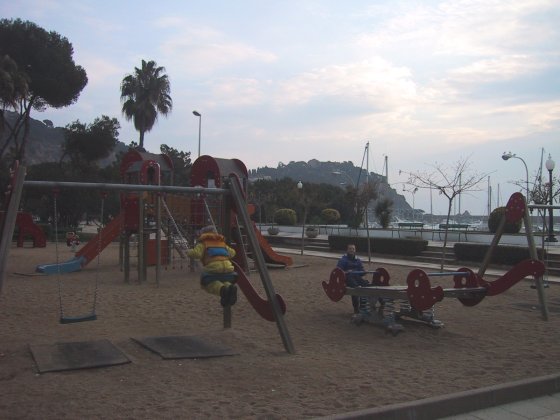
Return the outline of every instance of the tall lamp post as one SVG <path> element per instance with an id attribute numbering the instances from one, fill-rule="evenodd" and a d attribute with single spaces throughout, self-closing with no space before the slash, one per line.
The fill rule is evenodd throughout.
<path id="1" fill-rule="evenodd" d="M 529 181 L 528 170 L 525 160 L 520 157 L 515 155 L 510 152 L 504 152 L 502 156 L 502 160 L 506 161 L 512 158 L 513 158 L 521 160 L 525 168 L 526 174 L 526 201 L 528 204 L 530 200 L 529 195 Z"/>
<path id="2" fill-rule="evenodd" d="M 200 157 L 201 147 L 201 115 L 198 111 L 194 110 L 193 113 L 193 115 L 197 116 L 199 119 L 198 142 L 198 157 Z"/>
<path id="3" fill-rule="evenodd" d="M 301 192 L 303 208 L 304 212 L 303 213 L 302 230 L 301 243 L 301 255 L 303 255 L 304 251 L 304 243 L 306 215 L 306 211 L 307 211 L 305 203 L 305 199 L 303 187 L 303 184 L 300 180 L 297 184 L 297 189 Z"/>
<path id="4" fill-rule="evenodd" d="M 552 159 L 550 153 L 547 162 L 546 160 L 545 166 L 549 173 L 549 203 L 551 207 L 549 209 L 549 221 L 548 236 L 545 241 L 552 242 L 557 242 L 557 240 L 554 236 L 553 219 L 553 180 L 552 173 L 555 167 L 555 163 Z"/>
<path id="5" fill-rule="evenodd" d="M 408 190 L 403 186 L 403 192 L 411 192 L 412 196 L 412 222 L 415 222 L 415 195 L 418 190 L 418 187 L 416 187 L 412 190 Z"/>

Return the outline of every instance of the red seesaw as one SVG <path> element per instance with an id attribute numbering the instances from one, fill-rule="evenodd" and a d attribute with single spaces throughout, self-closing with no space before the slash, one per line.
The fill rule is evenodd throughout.
<path id="1" fill-rule="evenodd" d="M 461 268 L 454 272 L 427 273 L 420 269 L 413 269 L 408 275 L 406 281 L 407 285 L 389 285 L 390 276 L 387 270 L 381 267 L 372 272 L 371 286 L 351 288 L 346 286 L 346 273 L 339 268 L 333 269 L 328 282 L 322 281 L 323 288 L 328 297 L 335 302 L 340 300 L 346 295 L 361 297 L 360 312 L 352 316 L 352 322 L 358 325 L 365 322 L 383 325 L 387 331 L 395 335 L 404 328 L 395 321 L 403 317 L 409 317 L 428 324 L 434 327 L 440 327 L 444 324 L 434 319 L 433 310 L 434 305 L 446 298 L 457 298 L 464 306 L 473 306 L 478 304 L 487 296 L 494 296 L 504 292 L 526 277 L 531 276 L 539 277 L 544 274 L 545 266 L 540 260 L 524 260 L 516 265 L 501 277 L 493 281 L 485 281 L 478 275 L 468 268 Z M 430 277 L 453 276 L 453 288 L 431 287 Z M 357 272 L 353 274 L 364 274 L 367 272 Z"/>

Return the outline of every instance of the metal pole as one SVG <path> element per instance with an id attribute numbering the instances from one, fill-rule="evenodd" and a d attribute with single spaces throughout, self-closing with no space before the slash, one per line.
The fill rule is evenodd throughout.
<path id="1" fill-rule="evenodd" d="M 198 145 L 198 157 L 200 157 L 201 149 L 201 115 L 199 115 L 199 128 Z"/>
<path id="2" fill-rule="evenodd" d="M 548 235 L 547 242 L 557 242 L 557 240 L 554 236 L 553 215 L 553 184 L 552 169 L 550 169 L 549 172 L 549 205 L 550 203 L 549 212 L 549 222 Z"/>
<path id="3" fill-rule="evenodd" d="M 90 189 L 111 190 L 137 192 L 147 191 L 148 192 L 186 193 L 205 194 L 210 194 L 217 195 L 230 193 L 228 189 L 218 188 L 191 187 L 169 186 L 148 185 L 138 184 L 122 184 L 100 183 L 68 182 L 48 181 L 24 181 L 23 186 L 28 187 L 53 188 L 73 188 Z"/>

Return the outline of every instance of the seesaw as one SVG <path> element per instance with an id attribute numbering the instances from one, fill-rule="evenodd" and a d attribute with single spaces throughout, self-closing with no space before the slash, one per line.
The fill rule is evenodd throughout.
<path id="1" fill-rule="evenodd" d="M 486 281 L 480 276 L 467 268 L 461 268 L 454 272 L 427 273 L 420 269 L 413 269 L 408 275 L 406 281 L 407 285 L 389 285 L 390 276 L 387 270 L 382 267 L 370 272 L 355 272 L 354 274 L 372 273 L 371 286 L 351 288 L 346 286 L 346 273 L 339 268 L 333 269 L 328 282 L 322 281 L 323 288 L 328 297 L 335 302 L 339 301 L 346 295 L 360 297 L 360 308 L 359 313 L 352 315 L 351 323 L 359 325 L 365 322 L 382 326 L 386 332 L 396 335 L 405 328 L 396 321 L 404 317 L 410 318 L 437 328 L 441 327 L 444 323 L 434 318 L 434 305 L 446 298 L 456 298 L 465 306 L 474 306 L 481 302 L 486 296 L 493 296 L 503 293 L 524 278 L 530 276 L 540 277 L 544 274 L 545 266 L 541 261 L 529 259 L 519 263 L 501 277 L 493 281 Z M 431 287 L 430 278 L 442 276 L 453 276 L 453 288 Z"/>

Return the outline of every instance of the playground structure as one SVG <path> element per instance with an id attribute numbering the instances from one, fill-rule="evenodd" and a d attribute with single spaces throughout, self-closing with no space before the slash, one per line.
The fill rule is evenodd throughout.
<path id="1" fill-rule="evenodd" d="M 37 271 L 45 274 L 66 273 L 82 269 L 112 242 L 119 237 L 121 246 L 121 265 L 123 269 L 125 282 L 129 282 L 131 262 L 130 242 L 133 234 L 136 239 L 138 261 L 138 282 L 146 280 L 148 265 L 156 265 L 156 283 L 159 283 L 161 264 L 169 264 L 170 259 L 177 254 L 182 259 L 186 259 L 185 251 L 189 244 L 193 244 L 199 229 L 208 224 L 215 224 L 232 243 L 237 253 L 236 262 L 248 272 L 253 254 L 247 244 L 247 230 L 254 230 L 266 262 L 270 264 L 292 265 L 292 258 L 276 254 L 251 220 L 249 225 L 242 224 L 238 215 L 220 194 L 202 193 L 190 194 L 178 187 L 166 191 L 148 189 L 139 193 L 137 189 L 121 191 L 121 212 L 102 229 L 69 260 L 62 263 L 39 265 Z M 128 185 L 163 186 L 172 182 L 172 163 L 166 155 L 156 155 L 131 149 L 123 158 L 120 170 L 122 181 Z M 232 174 L 240 180 L 244 195 L 248 176 L 245 165 L 241 161 L 202 156 L 194 162 L 191 173 L 191 184 L 197 188 L 208 188 L 218 192 Z M 110 186 L 104 185 L 109 189 L 115 189 Z"/>
<path id="2" fill-rule="evenodd" d="M 31 238 L 33 247 L 46 247 L 46 236 L 43 230 L 34 222 L 31 214 L 24 212 L 18 212 L 16 217 L 17 237 L 17 247 L 23 247 L 26 239 L 30 237 Z M 0 212 L 0 223 L 3 223 L 5 212 Z"/>
<path id="3" fill-rule="evenodd" d="M 2 281 L 4 274 L 5 262 L 11 241 L 6 240 L 6 233 L 13 234 L 15 219 L 13 209 L 18 207 L 23 187 L 60 189 L 67 188 L 93 189 L 103 191 L 118 191 L 121 195 L 121 212 L 105 226 L 67 262 L 39 265 L 36 270 L 42 273 L 58 275 L 78 271 L 94 259 L 113 240 L 120 238 L 123 271 L 128 282 L 130 236 L 135 234 L 138 239 L 138 282 L 146 280 L 149 242 L 155 242 L 156 283 L 159 284 L 159 273 L 163 254 L 162 247 L 179 252 L 183 256 L 188 245 L 192 246 L 198 230 L 208 224 L 215 225 L 237 251 L 237 284 L 255 310 L 266 320 L 276 322 L 286 351 L 294 354 L 294 349 L 283 316 L 287 308 L 282 298 L 274 292 L 263 253 L 263 238 L 257 236 L 256 228 L 250 218 L 245 198 L 248 175 L 245 165 L 237 159 L 230 160 L 201 156 L 194 164 L 192 170 L 192 187 L 162 185 L 163 181 L 172 182 L 172 163 L 165 155 L 154 155 L 140 151 L 132 150 L 123 158 L 121 169 L 122 184 L 74 183 L 70 182 L 26 181 L 24 168 L 18 167 L 14 172 L 2 235 Z M 262 298 L 253 287 L 248 278 L 250 267 L 249 258 L 260 276 L 267 298 Z M 229 328 L 231 324 L 231 306 L 224 306 L 224 327 Z M 174 203 L 182 205 L 181 221 L 177 221 L 173 209 Z M 285 259 L 264 247 L 277 262 L 291 263 L 291 259 Z M 92 314 L 70 322 L 94 319 Z M 162 241 L 162 232 L 167 239 Z"/>
<path id="4" fill-rule="evenodd" d="M 464 306 L 475 306 L 487 296 L 495 296 L 504 292 L 528 276 L 533 276 L 536 284 L 543 319 L 548 321 L 548 311 L 544 294 L 543 277 L 545 270 L 543 262 L 538 260 L 526 203 L 522 194 L 516 193 L 509 198 L 505 213 L 480 268 L 477 273 L 467 268 L 461 268 L 453 272 L 427 273 L 419 269 L 413 269 L 408 275 L 406 281 L 407 285 L 389 285 L 390 276 L 387 270 L 381 267 L 373 271 L 352 273 L 358 275 L 372 274 L 371 286 L 351 288 L 346 286 L 346 273 L 338 267 L 331 271 L 329 282 L 322 281 L 323 290 L 333 302 L 340 301 L 345 295 L 358 296 L 360 301 L 360 311 L 352 316 L 352 322 L 357 325 L 368 323 L 383 326 L 386 332 L 396 335 L 404 329 L 397 321 L 403 318 L 410 318 L 437 328 L 444 325 L 440 320 L 435 319 L 434 305 L 445 298 L 457 298 Z M 493 281 L 485 281 L 483 277 L 495 249 L 503 233 L 506 222 L 516 222 L 523 219 L 531 258 L 520 262 L 499 278 Z M 453 288 L 431 287 L 430 277 L 453 276 Z"/>

